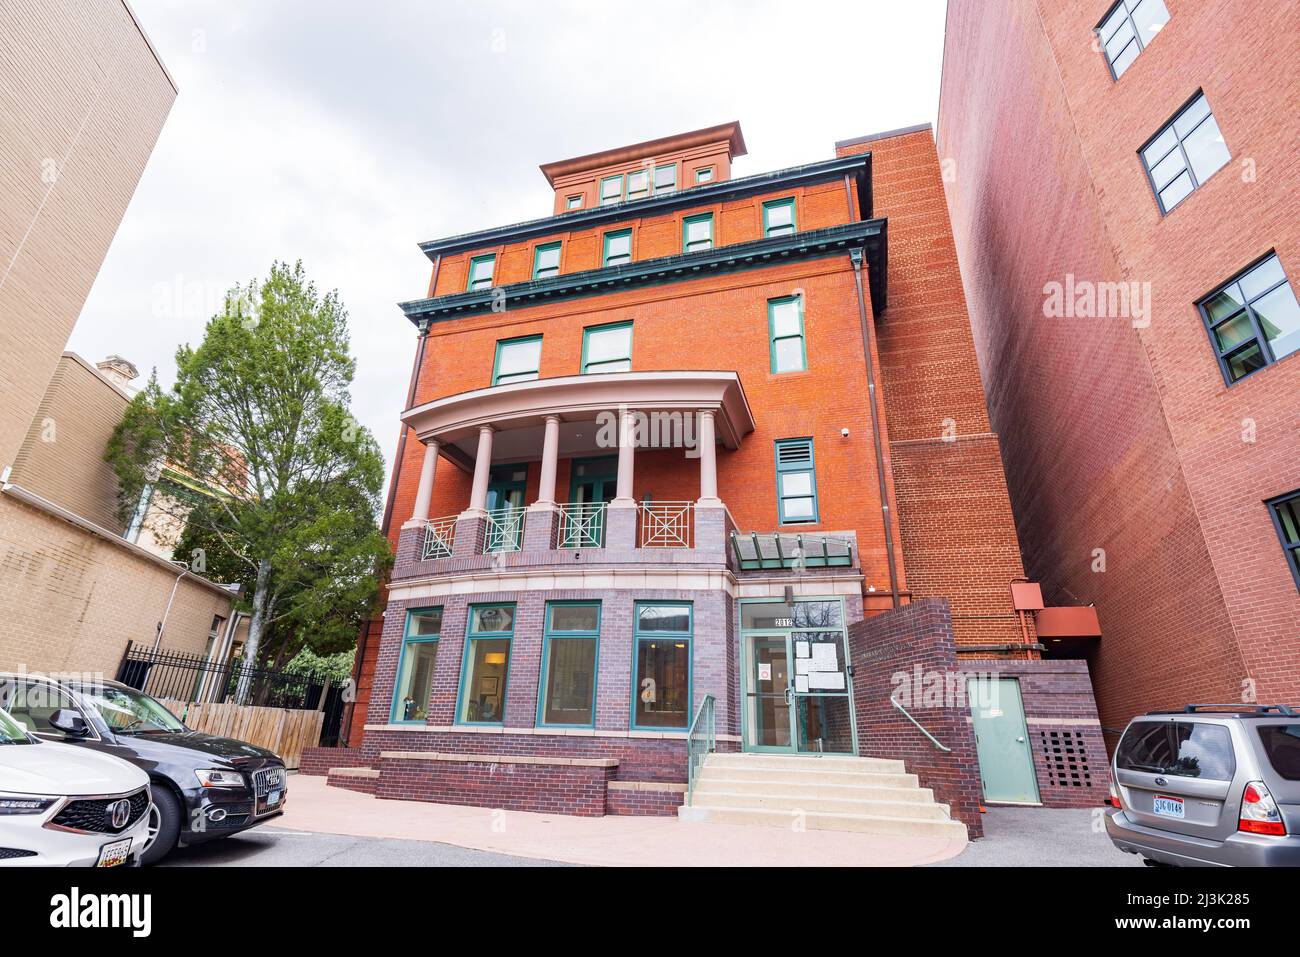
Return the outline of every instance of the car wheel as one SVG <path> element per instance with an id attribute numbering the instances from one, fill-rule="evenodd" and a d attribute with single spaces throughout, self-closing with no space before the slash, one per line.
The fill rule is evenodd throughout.
<path id="1" fill-rule="evenodd" d="M 153 790 L 153 803 L 149 812 L 148 834 L 140 862 L 147 866 L 155 864 L 163 859 L 176 845 L 180 834 L 182 819 L 182 810 L 179 800 L 164 786 L 155 786 Z"/>

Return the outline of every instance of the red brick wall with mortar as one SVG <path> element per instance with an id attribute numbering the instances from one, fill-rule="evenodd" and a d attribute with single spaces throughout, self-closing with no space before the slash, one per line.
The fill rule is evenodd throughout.
<path id="1" fill-rule="evenodd" d="M 378 777 L 360 777 L 336 774 L 332 774 L 327 777 L 328 786 L 374 795 L 378 786 Z"/>
<path id="2" fill-rule="evenodd" d="M 606 793 L 606 812 L 615 815 L 650 816 L 677 816 L 677 810 L 684 802 L 685 794 L 683 790 L 653 790 L 617 788 L 612 781 Z"/>
<path id="3" fill-rule="evenodd" d="M 1167 0 L 1171 20 L 1117 83 L 1091 45 L 1091 30 L 1103 11 L 1078 3 L 954 0 L 949 6 L 939 129 L 940 154 L 949 165 L 947 191 L 993 422 L 1002 440 L 1027 565 L 1049 599 L 1095 601 L 1105 634 L 1090 660 L 1103 724 L 1116 728 L 1141 711 L 1199 700 L 1240 701 L 1245 678 L 1254 679 L 1258 699 L 1300 700 L 1300 602 L 1262 500 L 1300 487 L 1300 362 L 1290 358 L 1229 388 L 1223 382 L 1194 301 L 1273 248 L 1295 287 L 1300 272 L 1300 173 L 1290 155 L 1299 85 L 1289 34 L 1276 26 L 1298 4 L 1285 2 L 1270 16 L 1240 0 L 1193 3 Z M 1136 151 L 1199 89 L 1204 91 L 1234 159 L 1168 215 L 1161 216 Z M 1150 324 L 1137 328 L 1127 319 L 1043 318 L 1045 285 L 1075 280 L 1151 283 Z M 1094 571 L 1094 549 L 1105 549 L 1105 572 Z"/>
<path id="4" fill-rule="evenodd" d="M 381 758 L 378 763 L 380 774 L 375 793 L 381 799 L 417 800 L 524 811 L 555 813 L 580 816 L 604 816 L 606 786 L 617 768 L 574 765 L 539 765 L 486 762 L 458 762 Z"/>

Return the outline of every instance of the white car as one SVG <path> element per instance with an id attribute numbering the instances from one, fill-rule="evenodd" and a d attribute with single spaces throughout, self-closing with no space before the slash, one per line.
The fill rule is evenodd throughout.
<path id="1" fill-rule="evenodd" d="M 0 709 L 0 866 L 111 866 L 137 863 L 147 842 L 151 801 L 148 776 L 141 769 L 123 760 L 81 748 L 43 741 L 28 733 L 7 713 Z"/>

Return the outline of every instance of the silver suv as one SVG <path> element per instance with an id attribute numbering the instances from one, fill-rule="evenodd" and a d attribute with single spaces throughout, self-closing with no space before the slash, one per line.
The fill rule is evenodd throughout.
<path id="1" fill-rule="evenodd" d="M 1131 720 L 1114 754 L 1111 803 L 1118 810 L 1107 815 L 1107 833 L 1120 850 L 1141 855 L 1147 864 L 1190 866 L 1300 866 L 1300 713 L 1282 705 L 1189 705 L 1181 712 L 1152 712 Z"/>

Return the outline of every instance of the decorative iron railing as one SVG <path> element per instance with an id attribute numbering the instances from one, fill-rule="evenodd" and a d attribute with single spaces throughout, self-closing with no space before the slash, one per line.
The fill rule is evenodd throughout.
<path id="1" fill-rule="evenodd" d="M 442 559 L 451 557 L 453 550 L 457 519 L 456 515 L 428 521 L 425 527 L 425 534 L 421 554 L 421 560 Z"/>
<path id="2" fill-rule="evenodd" d="M 638 541 L 641 548 L 661 547 L 692 548 L 694 503 L 688 502 L 645 502 L 638 505 Z"/>
<path id="3" fill-rule="evenodd" d="M 693 792 L 699 773 L 708 754 L 716 751 L 715 700 L 713 695 L 707 693 L 702 700 L 689 728 L 687 737 L 688 753 L 688 784 L 685 804 L 690 805 Z"/>
<path id="4" fill-rule="evenodd" d="M 508 507 L 489 511 L 484 546 L 484 554 L 519 551 L 522 545 L 523 520 L 526 509 L 515 507 Z"/>
<path id="5" fill-rule="evenodd" d="M 846 567 L 852 565 L 854 543 L 850 540 L 815 534 L 764 533 L 732 531 L 731 543 L 740 568 L 744 570 L 786 568 Z"/>
<path id="6" fill-rule="evenodd" d="M 592 503 L 569 503 L 560 505 L 558 544 L 559 548 L 581 548 L 602 547 L 604 542 L 606 504 L 602 502 Z"/>

